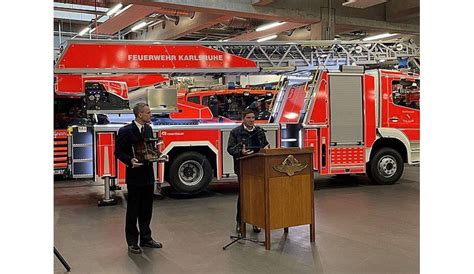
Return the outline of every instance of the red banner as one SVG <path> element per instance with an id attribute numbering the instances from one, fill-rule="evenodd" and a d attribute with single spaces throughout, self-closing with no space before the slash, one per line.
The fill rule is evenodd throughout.
<path id="1" fill-rule="evenodd" d="M 255 69 L 257 64 L 253 61 L 204 46 L 180 45 L 142 44 L 114 44 L 93 42 L 95 43 L 73 43 L 68 46 L 56 66 L 57 69 L 108 69 L 112 70 L 131 69 L 216 69 Z"/>

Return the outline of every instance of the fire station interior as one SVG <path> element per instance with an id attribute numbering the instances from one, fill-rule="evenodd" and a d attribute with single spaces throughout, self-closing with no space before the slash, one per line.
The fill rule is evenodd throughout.
<path id="1" fill-rule="evenodd" d="M 184 0 L 143 1 L 95 0 L 54 0 L 54 172 L 54 239 L 54 245 L 59 253 L 54 255 L 54 273 L 65 273 L 67 263 L 73 273 L 420 273 L 420 109 L 420 0 L 230 0 L 226 1 Z M 242 112 L 252 110 L 255 115 L 255 125 L 263 129 L 271 150 L 310 151 L 308 169 L 315 237 L 313 242 L 309 223 L 270 230 L 271 234 L 253 232 L 250 221 L 246 226 L 246 236 L 223 250 L 236 234 L 236 208 L 240 189 L 228 149 L 230 131 L 242 123 Z M 152 106 L 151 126 L 155 137 L 147 146 L 152 152 L 155 181 L 151 227 L 153 238 L 164 244 L 160 249 L 143 248 L 143 254 L 129 254 L 125 237 L 125 225 L 128 196 L 124 164 L 114 157 L 114 144 L 119 129 L 134 120 L 133 105 L 141 100 Z M 215 65 L 210 59 L 186 60 L 200 54 L 223 56 L 228 62 Z M 256 169 L 255 176 L 277 173 L 276 168 L 269 167 L 269 173 Z M 118 50 L 100 51 L 115 46 L 128 51 L 128 59 Z M 172 55 L 170 48 L 188 47 L 179 55 Z M 167 47 L 168 53 L 154 53 L 151 48 Z M 294 178 L 287 173 L 279 173 L 287 184 Z M 166 60 L 179 60 L 170 68 Z M 264 154 L 266 149 L 259 148 L 255 154 Z M 83 66 L 69 67 L 73 61 Z M 81 53 L 81 46 L 91 47 Z M 288 214 L 299 215 L 303 209 Z"/>

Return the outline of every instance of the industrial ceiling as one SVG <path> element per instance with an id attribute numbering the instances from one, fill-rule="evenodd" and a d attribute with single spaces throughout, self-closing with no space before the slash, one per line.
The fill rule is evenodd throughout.
<path id="1" fill-rule="evenodd" d="M 225 1 L 203 0 L 164 0 L 142 1 L 90 0 L 56 0 L 54 4 L 54 33 L 56 50 L 68 40 L 77 38 L 147 40 L 188 40 L 211 41 L 254 41 L 260 39 L 271 39 L 283 41 L 300 40 L 326 40 L 331 39 L 358 40 L 381 34 L 388 34 L 389 38 L 411 39 L 418 44 L 419 38 L 419 0 L 294 0 L 290 1 L 278 0 L 229 0 Z"/>

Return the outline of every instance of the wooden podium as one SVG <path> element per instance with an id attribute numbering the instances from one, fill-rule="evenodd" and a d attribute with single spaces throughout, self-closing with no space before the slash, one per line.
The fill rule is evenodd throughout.
<path id="1" fill-rule="evenodd" d="M 269 251 L 271 243 L 271 236 L 270 231 L 273 229 L 284 228 L 285 233 L 288 233 L 288 227 L 309 224 L 310 228 L 310 241 L 315 242 L 314 186 L 313 181 L 313 167 L 312 158 L 313 148 L 279 148 L 275 149 L 263 149 L 257 153 L 240 158 L 240 174 L 241 226 L 242 236 L 246 238 L 246 223 L 256 225 L 265 230 L 265 248 Z"/>

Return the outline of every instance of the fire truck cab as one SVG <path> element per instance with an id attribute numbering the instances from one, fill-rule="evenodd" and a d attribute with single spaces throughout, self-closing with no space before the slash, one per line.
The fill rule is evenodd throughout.
<path id="1" fill-rule="evenodd" d="M 403 173 L 404 163 L 419 164 L 420 116 L 419 101 L 420 80 L 418 75 L 404 72 L 378 69 L 365 71 L 363 67 L 343 66 L 340 72 L 324 70 L 317 71 L 311 83 L 286 83 L 278 97 L 272 119 L 281 125 L 282 146 L 294 146 L 305 147 L 310 146 L 314 148 L 313 161 L 315 171 L 321 174 L 340 174 L 365 173 L 374 181 L 380 184 L 394 184 Z"/>
<path id="2" fill-rule="evenodd" d="M 206 106 L 208 106 L 215 117 L 224 117 L 236 121 L 241 121 L 241 114 L 244 109 L 250 108 L 254 110 L 256 114 L 256 120 L 263 122 L 268 121 L 270 115 L 272 103 L 277 92 L 275 89 L 270 89 L 266 90 L 262 89 L 237 88 L 235 89 L 207 89 L 188 92 L 182 96 L 178 96 L 178 100 L 192 102 Z"/>

